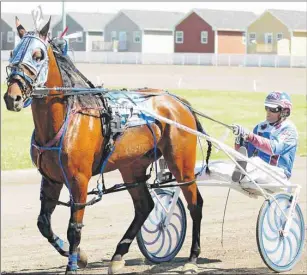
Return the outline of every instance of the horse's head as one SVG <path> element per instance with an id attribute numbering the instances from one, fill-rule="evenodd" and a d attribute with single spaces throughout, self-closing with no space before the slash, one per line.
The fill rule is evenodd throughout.
<path id="1" fill-rule="evenodd" d="M 18 34 L 21 39 L 18 45 L 14 49 L 11 54 L 7 68 L 8 77 L 7 78 L 8 89 L 4 96 L 5 103 L 8 110 L 19 112 L 24 106 L 29 104 L 31 101 L 34 88 L 38 86 L 44 85 L 47 80 L 48 72 L 48 55 L 47 46 L 48 48 L 47 35 L 49 30 L 51 17 L 45 26 L 38 32 L 26 32 L 16 16 L 16 25 Z"/>

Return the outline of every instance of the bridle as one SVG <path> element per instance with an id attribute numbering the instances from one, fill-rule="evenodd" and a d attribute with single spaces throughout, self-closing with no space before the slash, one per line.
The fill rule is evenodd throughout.
<path id="1" fill-rule="evenodd" d="M 39 38 L 35 36 L 35 33 L 31 32 L 25 34 L 24 38 L 20 41 L 20 45 L 17 46 L 15 52 L 13 50 L 13 54 L 10 59 L 10 64 L 6 67 L 7 79 L 6 78 L 8 87 L 15 83 L 18 85 L 21 92 L 22 99 L 25 107 L 29 106 L 31 102 L 35 88 L 44 85 L 46 78 L 48 74 L 48 62 L 47 47 L 46 43 Z M 35 63 L 31 58 L 32 56 L 29 57 L 28 51 L 31 51 L 31 46 L 34 47 L 36 43 L 40 43 L 39 46 L 44 46 L 44 49 L 43 49 L 45 57 L 41 63 Z M 25 67 L 31 71 L 35 69 L 36 73 L 33 78 L 24 72 L 24 67 Z M 41 75 L 42 71 L 46 75 Z M 30 44 L 33 42 L 34 46 Z M 42 77 L 43 81 L 39 78 Z M 31 67 L 35 68 L 32 70 Z"/>
<path id="2" fill-rule="evenodd" d="M 7 85 L 9 88 L 12 84 L 17 83 L 21 92 L 24 105 L 26 101 L 31 99 L 33 93 L 34 87 L 33 82 L 34 84 L 34 80 L 24 72 L 24 70 L 19 64 L 16 66 L 9 65 L 6 67 L 7 77 Z M 11 71 L 10 73 L 7 71 Z"/>

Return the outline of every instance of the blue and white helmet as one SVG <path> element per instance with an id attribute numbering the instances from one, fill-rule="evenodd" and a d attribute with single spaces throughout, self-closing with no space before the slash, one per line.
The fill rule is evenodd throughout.
<path id="1" fill-rule="evenodd" d="M 265 101 L 264 105 L 271 108 L 281 108 L 282 114 L 282 115 L 286 117 L 290 115 L 292 108 L 292 104 L 290 96 L 285 92 L 277 91 L 272 91 L 274 92 L 270 92 L 266 98 Z"/>

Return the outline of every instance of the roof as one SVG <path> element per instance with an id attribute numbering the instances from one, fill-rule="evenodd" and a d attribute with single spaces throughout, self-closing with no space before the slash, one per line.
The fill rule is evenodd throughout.
<path id="1" fill-rule="evenodd" d="M 303 11 L 298 11 L 282 10 L 268 9 L 270 10 L 266 10 L 269 12 L 287 26 L 290 30 L 295 31 L 306 31 L 307 29 L 307 18 L 306 16 L 307 12 Z"/>
<path id="2" fill-rule="evenodd" d="M 72 17 L 75 21 L 83 27 L 84 31 L 99 31 L 103 30 L 105 26 L 115 15 L 116 14 L 108 13 L 92 13 L 72 12 L 67 12 L 68 15 Z"/>
<path id="3" fill-rule="evenodd" d="M 11 13 L 1 13 L 1 18 L 13 29 L 17 28 L 16 27 L 15 22 L 15 16 L 17 16 L 19 18 L 20 22 L 25 29 L 28 30 L 34 30 L 34 22 L 31 14 Z M 51 28 L 60 20 L 61 16 L 59 15 L 51 15 Z M 44 23 L 46 24 L 49 19 L 50 14 L 43 14 L 44 18 Z"/>
<path id="4" fill-rule="evenodd" d="M 244 31 L 245 31 L 247 27 L 251 22 L 257 18 L 257 15 L 252 12 L 242 11 L 233 11 L 221 10 L 201 9 L 193 9 L 192 12 L 194 12 L 215 29 L 218 30 Z"/>
<path id="5" fill-rule="evenodd" d="M 148 11 L 142 10 L 144 11 L 138 10 L 121 10 L 121 12 L 127 16 L 129 18 L 142 30 L 174 30 L 176 24 L 185 14 L 180 12 L 164 11 Z"/>

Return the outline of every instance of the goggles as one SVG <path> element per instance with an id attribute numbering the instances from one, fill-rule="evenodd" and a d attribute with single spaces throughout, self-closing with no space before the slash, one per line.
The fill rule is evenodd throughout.
<path id="1" fill-rule="evenodd" d="M 272 108 L 274 107 L 271 107 L 265 106 L 265 110 L 268 111 L 272 112 L 273 113 L 277 113 L 281 111 L 281 107 L 280 106 L 276 107 Z"/>

